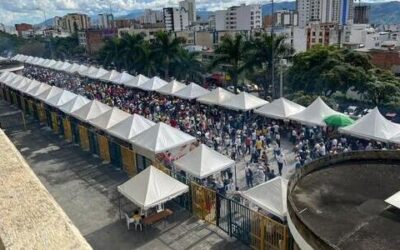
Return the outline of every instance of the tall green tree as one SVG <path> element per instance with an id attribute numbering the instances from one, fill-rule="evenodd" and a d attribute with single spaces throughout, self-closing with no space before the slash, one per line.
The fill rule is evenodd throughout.
<path id="1" fill-rule="evenodd" d="M 140 73 L 144 74 L 149 77 L 156 75 L 157 71 L 157 65 L 155 59 L 154 53 L 151 46 L 148 42 L 144 42 L 138 47 L 137 56 L 137 72 Z"/>
<path id="2" fill-rule="evenodd" d="M 139 68 L 141 63 L 138 59 L 139 54 L 143 44 L 148 42 L 144 42 L 144 36 L 141 34 L 135 34 L 131 35 L 127 34 L 124 34 L 120 40 L 121 46 L 120 56 L 116 59 L 119 60 L 121 65 L 124 65 L 124 69 L 130 72 L 132 72 L 136 73 Z"/>
<path id="3" fill-rule="evenodd" d="M 108 66 L 112 65 L 114 66 L 119 70 L 123 69 L 125 65 L 124 66 L 125 62 L 121 60 L 123 53 L 124 48 L 121 39 L 117 38 L 114 38 L 106 40 L 105 44 L 98 54 L 98 59 L 104 66 Z"/>
<path id="4" fill-rule="evenodd" d="M 190 52 L 182 48 L 179 52 L 178 56 L 172 64 L 173 71 L 172 73 L 176 79 L 183 80 L 200 83 L 204 82 L 204 77 L 205 69 L 203 63 L 199 59 L 200 54 L 197 52 Z"/>
<path id="5" fill-rule="evenodd" d="M 241 34 L 237 34 L 233 37 L 229 35 L 223 37 L 221 42 L 215 51 L 216 57 L 211 63 L 210 67 L 213 68 L 225 66 L 227 72 L 231 77 L 234 88 L 235 93 L 237 93 L 238 83 L 238 76 L 245 71 L 245 64 L 244 60 L 248 49 L 244 38 Z"/>
<path id="6" fill-rule="evenodd" d="M 294 51 L 289 44 L 285 43 L 285 36 L 276 36 L 265 33 L 260 36 L 255 38 L 250 41 L 250 50 L 247 57 L 246 62 L 247 66 L 246 67 L 252 70 L 256 69 L 264 71 L 266 81 L 263 81 L 262 83 L 264 91 L 264 98 L 267 98 L 269 86 L 272 86 L 272 94 L 274 98 L 277 93 L 277 89 L 274 82 L 272 82 L 273 76 L 277 71 L 281 59 L 288 59 L 293 55 Z"/>
<path id="7" fill-rule="evenodd" d="M 347 49 L 343 49 L 332 46 L 316 46 L 306 52 L 300 53 L 294 56 L 293 60 L 293 64 L 288 73 L 288 83 L 291 90 L 296 91 L 303 91 L 308 94 L 324 95 L 329 97 L 337 91 L 345 92 L 350 88 L 356 89 L 363 85 L 368 79 L 368 72 L 372 67 L 367 58 L 363 55 Z"/>
<path id="8" fill-rule="evenodd" d="M 154 58 L 157 63 L 158 69 L 164 72 L 165 79 L 168 79 L 170 76 L 170 72 L 174 71 L 172 70 L 173 61 L 177 59 L 179 53 L 181 48 L 181 46 L 184 42 L 184 38 L 174 37 L 166 32 L 160 32 L 156 34 L 155 39 L 152 44 L 152 49 L 154 54 Z"/>

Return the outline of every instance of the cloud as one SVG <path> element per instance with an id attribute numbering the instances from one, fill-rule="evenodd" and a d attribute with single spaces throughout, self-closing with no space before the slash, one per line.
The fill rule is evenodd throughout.
<path id="1" fill-rule="evenodd" d="M 179 0 L 20 0 L 10 1 L 0 0 L 0 22 L 9 25 L 13 25 L 14 23 L 25 22 L 36 24 L 42 22 L 44 15 L 48 18 L 58 15 L 59 16 L 71 12 L 77 12 L 86 13 L 90 15 L 94 15 L 100 13 L 109 12 L 111 7 L 112 12 L 116 15 L 123 15 L 133 11 L 149 8 L 156 9 L 161 9 L 165 7 L 178 6 Z M 212 11 L 220 9 L 224 9 L 230 6 L 237 5 L 244 3 L 248 4 L 261 3 L 267 3 L 271 0 L 196 0 L 197 9 L 210 10 Z M 368 2 L 376 2 L 376 0 L 371 0 Z"/>

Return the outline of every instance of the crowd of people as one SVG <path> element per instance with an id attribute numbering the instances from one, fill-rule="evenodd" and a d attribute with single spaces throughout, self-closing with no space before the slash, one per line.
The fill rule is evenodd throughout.
<path id="1" fill-rule="evenodd" d="M 62 88 L 91 99 L 96 99 L 111 106 L 115 106 L 127 112 L 139 114 L 155 122 L 163 122 L 194 136 L 201 142 L 237 161 L 247 158 L 247 166 L 245 170 L 246 183 L 248 187 L 252 187 L 255 169 L 261 169 L 264 174 L 265 181 L 273 178 L 277 175 L 282 175 L 282 171 L 287 162 L 281 146 L 282 137 L 289 139 L 293 145 L 292 149 L 295 154 L 295 167 L 299 168 L 309 161 L 318 157 L 353 150 L 383 148 L 382 144 L 376 143 L 372 144 L 338 135 L 335 131 L 317 127 L 307 127 L 294 123 L 268 119 L 257 115 L 251 112 L 238 112 L 214 106 L 203 105 L 195 101 L 186 100 L 153 92 L 148 92 L 137 89 L 82 77 L 76 74 L 70 74 L 36 66 L 26 65 L 23 73 L 27 77 Z M 272 151 L 272 160 L 267 154 Z M 274 160 L 276 167 L 270 167 Z"/>

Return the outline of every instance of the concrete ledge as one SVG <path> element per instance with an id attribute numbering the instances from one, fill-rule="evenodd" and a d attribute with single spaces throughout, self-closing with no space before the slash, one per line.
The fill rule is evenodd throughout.
<path id="1" fill-rule="evenodd" d="M 0 181 L 1 185 L 0 192 L 0 209 L 1 213 L 0 226 L 0 249 L 92 249 L 91 247 L 54 199 L 49 193 L 2 130 L 0 130 Z"/>
<path id="2" fill-rule="evenodd" d="M 297 207 L 293 195 L 295 189 L 297 185 L 302 178 L 310 175 L 311 176 L 315 175 L 319 171 L 330 167 L 334 165 L 343 164 L 352 164 L 356 163 L 361 165 L 367 162 L 378 164 L 400 165 L 400 151 L 392 151 L 388 150 L 386 151 L 355 151 L 334 155 L 330 155 L 316 160 L 308 164 L 303 168 L 296 171 L 289 181 L 287 198 L 288 216 L 299 234 L 306 243 L 315 249 L 338 249 L 337 245 L 333 245 L 323 239 L 319 236 L 319 232 L 315 232 L 308 227 L 306 221 L 303 221 L 301 214 L 302 213 L 301 208 Z M 303 193 L 306 198 L 308 193 Z M 352 176 L 350 172 L 348 176 Z M 324 183 L 322 179 L 320 183 Z"/>

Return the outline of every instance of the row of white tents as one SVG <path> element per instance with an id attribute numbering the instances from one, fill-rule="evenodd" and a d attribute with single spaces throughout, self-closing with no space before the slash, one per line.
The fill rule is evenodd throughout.
<path id="1" fill-rule="evenodd" d="M 169 95 L 173 95 L 185 99 L 197 99 L 198 102 L 209 105 L 218 105 L 229 109 L 245 111 L 252 110 L 259 115 L 275 119 L 290 120 L 311 126 L 326 126 L 324 119 L 331 115 L 340 114 L 340 113 L 332 109 L 319 97 L 311 104 L 307 108 L 288 100 L 284 98 L 277 99 L 270 103 L 266 101 L 245 92 L 236 95 L 222 88 L 216 88 L 211 92 L 194 83 L 186 85 L 175 80 L 168 83 L 158 77 L 154 77 L 150 79 L 142 75 L 133 76 L 125 72 L 121 73 L 114 70 L 109 71 L 91 66 L 89 67 L 82 65 L 22 55 L 16 55 L 12 59 L 30 64 L 62 71 L 70 73 L 77 73 L 83 76 L 125 85 L 129 87 L 134 87 L 149 91 L 156 91 L 162 94 Z M 397 124 L 389 121 L 382 116 L 376 107 L 371 114 L 358 120 L 356 123 L 339 130 L 342 133 L 365 139 L 378 140 L 376 141 L 400 143 L 400 131 Z M 364 129 L 365 126 L 370 129 Z"/>
<path id="2" fill-rule="evenodd" d="M 136 114 L 132 115 L 115 107 L 112 108 L 96 100 L 90 100 L 84 97 L 63 89 L 23 77 L 12 73 L 7 72 L 0 75 L 0 81 L 9 87 L 43 102 L 48 105 L 58 109 L 64 113 L 120 139 L 132 144 L 135 152 L 152 159 L 158 154 L 195 142 L 195 138 L 179 130 L 161 122 L 156 124 L 142 116 Z M 192 174 L 196 178 L 204 178 L 234 165 L 234 161 L 203 145 L 201 145 L 177 161 L 180 169 Z"/>

